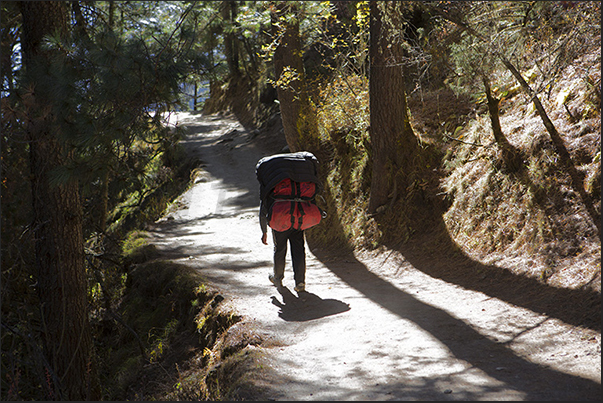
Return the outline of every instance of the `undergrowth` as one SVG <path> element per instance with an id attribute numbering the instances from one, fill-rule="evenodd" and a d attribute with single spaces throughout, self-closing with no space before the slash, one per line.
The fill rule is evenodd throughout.
<path id="1" fill-rule="evenodd" d="M 194 356 L 197 368 L 201 372 L 211 364 L 212 350 L 223 333 L 240 319 L 235 315 L 219 311 L 219 303 L 222 298 L 216 291 L 209 289 L 193 268 L 165 261 L 157 260 L 139 264 L 130 271 L 123 299 L 120 304 L 121 317 L 119 322 L 103 322 L 99 331 L 107 335 L 99 341 L 98 349 L 102 354 L 102 382 L 106 387 L 106 400 L 154 400 L 157 395 L 171 393 L 170 386 L 175 385 L 179 376 L 175 363 L 181 364 Z M 213 397 L 202 380 L 196 386 L 204 400 L 209 400 Z"/>
<path id="2" fill-rule="evenodd" d="M 149 235 L 144 230 L 147 224 L 156 221 L 191 184 L 198 161 L 185 158 L 180 145 L 174 144 L 174 148 L 157 154 L 146 167 L 150 188 L 134 193 L 114 209 L 113 220 L 106 238 L 94 233 L 88 242 L 89 265 L 93 274 L 90 299 L 92 303 L 91 313 L 104 400 L 188 400 L 194 396 L 198 400 L 228 400 L 237 381 L 233 374 L 246 357 L 233 358 L 247 343 L 234 347 L 223 343 L 229 329 L 241 319 L 237 315 L 222 310 L 220 303 L 224 298 L 204 282 L 195 269 L 159 259 L 160 255 L 156 247 L 148 242 Z M 229 361 L 231 372 L 219 373 L 223 383 L 217 383 L 215 367 L 224 359 Z"/>
<path id="3" fill-rule="evenodd" d="M 147 236 L 144 231 L 133 231 L 123 245 L 123 252 L 128 269 L 120 299 L 113 310 L 100 310 L 96 312 L 97 318 L 94 322 L 101 376 L 101 383 L 104 387 L 104 400 L 228 400 L 238 393 L 237 386 L 241 383 L 246 372 L 239 369 L 253 362 L 248 354 L 240 351 L 249 345 L 259 344 L 259 339 L 240 338 L 230 341 L 233 326 L 240 321 L 240 317 L 232 312 L 224 311 L 220 304 L 224 298 L 203 279 L 194 268 L 159 259 L 147 242 Z"/>
<path id="4" fill-rule="evenodd" d="M 364 213 L 368 204 L 368 188 L 371 176 L 371 168 L 369 154 L 370 146 L 368 134 L 368 81 L 364 77 L 337 76 L 330 82 L 320 86 L 318 113 L 318 120 L 321 147 L 326 157 L 321 163 L 320 172 L 323 176 L 324 190 L 319 201 L 324 203 L 329 214 L 323 224 L 307 231 L 309 242 L 325 249 L 338 250 L 343 249 L 349 251 L 365 241 L 365 231 L 367 218 Z"/>

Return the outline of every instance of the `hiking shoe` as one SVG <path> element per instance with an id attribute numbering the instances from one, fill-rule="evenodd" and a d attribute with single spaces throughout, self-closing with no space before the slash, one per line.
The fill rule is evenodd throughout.
<path id="1" fill-rule="evenodd" d="M 294 288 L 295 291 L 299 293 L 300 292 L 304 292 L 305 290 L 305 284 L 303 283 L 298 283 Z"/>
<path id="2" fill-rule="evenodd" d="M 274 276 L 275 275 L 269 275 L 269 279 L 275 287 L 280 288 L 282 288 L 282 281 L 280 280 L 276 280 Z"/>

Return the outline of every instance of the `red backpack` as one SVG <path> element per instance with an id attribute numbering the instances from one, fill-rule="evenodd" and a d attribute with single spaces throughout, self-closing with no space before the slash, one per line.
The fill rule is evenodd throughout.
<path id="1" fill-rule="evenodd" d="M 315 204 L 314 199 L 316 192 L 316 184 L 312 182 L 296 182 L 287 178 L 277 184 L 272 191 L 272 196 L 274 200 L 270 211 L 268 215 L 268 225 L 273 229 L 280 232 L 285 231 L 292 228 L 302 230 L 312 227 L 320 223 L 323 216 L 322 210 Z"/>

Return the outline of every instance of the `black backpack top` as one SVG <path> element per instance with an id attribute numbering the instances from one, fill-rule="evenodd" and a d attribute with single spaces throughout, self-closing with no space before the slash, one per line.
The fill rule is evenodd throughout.
<path id="1" fill-rule="evenodd" d="M 265 157 L 259 160 L 256 166 L 256 176 L 260 184 L 260 197 L 263 201 L 271 190 L 282 180 L 288 178 L 297 182 L 314 182 L 317 186 L 317 191 L 322 188 L 318 176 L 318 161 L 312 153 L 305 151 L 300 152 L 279 154 Z"/>

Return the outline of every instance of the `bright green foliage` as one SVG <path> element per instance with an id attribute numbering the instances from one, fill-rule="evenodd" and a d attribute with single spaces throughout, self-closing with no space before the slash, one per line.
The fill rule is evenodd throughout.
<path id="1" fill-rule="evenodd" d="M 318 109 L 319 125 L 321 132 L 321 137 L 328 139 L 335 135 L 344 136 L 345 141 L 355 152 L 359 152 L 365 148 L 365 143 L 368 138 L 369 115 L 368 102 L 368 81 L 365 77 L 348 75 L 348 76 L 341 75 L 332 78 L 331 82 L 322 86 L 321 95 L 321 104 Z"/>

